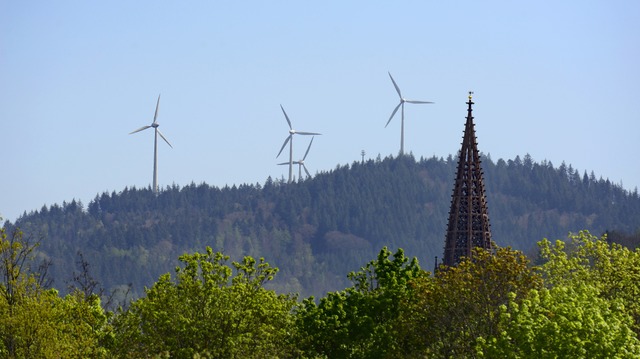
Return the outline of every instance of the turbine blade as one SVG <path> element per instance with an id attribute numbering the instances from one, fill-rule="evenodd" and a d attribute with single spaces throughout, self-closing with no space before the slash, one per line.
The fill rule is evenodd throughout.
<path id="1" fill-rule="evenodd" d="M 155 113 L 154 115 L 154 119 L 153 123 L 156 123 L 157 118 L 158 114 L 159 107 L 160 95 L 160 93 L 158 97 Z"/>
<path id="2" fill-rule="evenodd" d="M 301 135 L 321 135 L 320 133 L 306 132 L 300 132 L 296 131 L 295 133 Z"/>
<path id="3" fill-rule="evenodd" d="M 156 128 L 157 133 L 158 133 L 163 140 L 172 148 L 173 148 L 172 146 L 162 133 Z"/>
<path id="4" fill-rule="evenodd" d="M 144 126 L 136 130 L 133 130 L 135 131 L 129 133 L 129 134 L 133 134 L 144 130 L 149 128 L 153 126 L 148 125 L 146 126 Z"/>
<path id="5" fill-rule="evenodd" d="M 308 177 L 312 177 L 311 176 L 309 172 L 303 162 L 302 166 Z"/>
<path id="6" fill-rule="evenodd" d="M 432 104 L 435 102 L 425 101 L 408 100 L 405 100 L 405 102 L 415 104 Z"/>
<path id="7" fill-rule="evenodd" d="M 290 129 L 291 131 L 292 129 L 292 127 L 291 122 L 289 118 L 282 105 L 280 105 L 281 108 L 283 112 L 287 122 Z"/>
<path id="8" fill-rule="evenodd" d="M 284 142 L 281 148 L 276 157 L 277 159 L 279 156 L 280 155 L 287 144 L 291 139 L 292 135 L 289 135 Z"/>
<path id="9" fill-rule="evenodd" d="M 385 128 L 386 128 L 394 116 L 395 115 L 402 104 L 403 102 L 401 101 L 395 108 L 392 113 L 388 121 L 385 126 Z"/>
<path id="10" fill-rule="evenodd" d="M 315 137 L 312 137 L 312 138 L 304 155 L 302 160 L 303 162 L 306 158 L 308 154 L 312 144 Z"/>
<path id="11" fill-rule="evenodd" d="M 393 78 L 390 73 L 389 71 L 389 77 L 391 78 L 391 82 L 392 81 L 395 88 L 400 98 L 402 99 L 401 91 L 400 90 L 398 86 Z"/>

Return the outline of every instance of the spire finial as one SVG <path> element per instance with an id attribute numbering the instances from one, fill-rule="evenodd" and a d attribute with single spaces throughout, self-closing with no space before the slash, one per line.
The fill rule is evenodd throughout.
<path id="1" fill-rule="evenodd" d="M 453 266 L 460 262 L 462 257 L 471 258 L 473 247 L 480 247 L 486 249 L 492 249 L 491 235 L 481 161 L 474 129 L 472 110 L 473 100 L 472 102 L 473 91 L 469 91 L 467 115 L 462 144 L 459 154 L 456 176 L 449 214 L 449 218 L 446 235 L 444 256 L 442 261 L 445 266 Z"/>

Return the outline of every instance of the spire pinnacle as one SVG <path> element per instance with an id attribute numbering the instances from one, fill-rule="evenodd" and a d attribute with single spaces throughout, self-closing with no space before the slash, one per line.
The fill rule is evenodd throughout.
<path id="1" fill-rule="evenodd" d="M 472 113 L 472 98 L 473 92 L 469 92 L 468 110 L 462 144 L 459 156 L 456 177 L 452 197 L 446 236 L 443 264 L 447 266 L 453 266 L 460 262 L 462 257 L 471 257 L 473 247 L 479 247 L 491 250 L 491 235 L 480 156 L 477 145 Z"/>

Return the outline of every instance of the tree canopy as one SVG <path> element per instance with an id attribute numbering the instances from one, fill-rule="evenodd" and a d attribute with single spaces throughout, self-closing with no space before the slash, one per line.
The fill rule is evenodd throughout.
<path id="1" fill-rule="evenodd" d="M 161 276 L 157 282 L 145 292 L 145 296 L 133 302 L 130 309 L 118 316 L 114 325 L 118 340 L 113 349 L 119 356 L 132 358 L 166 354 L 176 358 L 192 358 L 196 355 L 212 358 L 276 358 L 293 355 L 294 348 L 289 340 L 292 323 L 291 310 L 296 302 L 294 296 L 278 294 L 263 287 L 265 283 L 272 280 L 277 271 L 262 259 L 258 261 L 246 256 L 243 261 L 227 265 L 228 257 L 207 247 L 205 253 L 183 254 L 179 259 L 184 266 L 176 268 L 175 280 L 168 274 Z"/>
<path id="2" fill-rule="evenodd" d="M 114 311 L 105 310 L 92 286 L 71 286 L 71 293 L 62 297 L 57 290 L 42 287 L 43 274 L 38 272 L 37 258 L 33 255 L 38 245 L 18 230 L 8 233 L 2 227 L 0 251 L 2 278 L 0 285 L 0 357 L 12 358 L 29 357 L 55 358 L 62 357 L 127 358 L 170 357 L 183 358 L 582 358 L 637 358 L 640 354 L 639 308 L 636 300 L 639 289 L 640 249 L 631 250 L 585 231 L 573 235 L 566 241 L 539 241 L 540 250 L 532 263 L 523 252 L 500 246 L 494 251 L 478 249 L 454 267 L 438 267 L 434 274 L 421 269 L 416 258 L 408 258 L 402 248 L 392 251 L 384 246 L 375 258 L 346 276 L 351 284 L 345 289 L 299 300 L 296 292 L 280 293 L 268 287 L 279 271 L 264 260 L 246 256 L 238 262 L 211 248 L 181 255 L 173 274 L 163 274 L 138 298 Z"/>
<path id="3" fill-rule="evenodd" d="M 172 270 L 175 258 L 184 253 L 199 251 L 208 246 L 239 261 L 246 255 L 256 258 L 264 257 L 279 265 L 280 273 L 270 286 L 283 292 L 298 292 L 304 297 L 342 289 L 351 284 L 344 274 L 355 270 L 375 256 L 381 247 L 401 248 L 417 257 L 425 268 L 433 268 L 435 256 L 441 256 L 455 173 L 454 158 L 416 158 L 406 155 L 351 163 L 291 184 L 269 178 L 262 184 L 244 184 L 218 188 L 203 183 L 164 187 L 156 197 L 151 188 L 130 188 L 99 194 L 87 204 L 74 200 L 44 207 L 21 217 L 15 225 L 28 232 L 45 236 L 37 250 L 51 260 L 50 277 L 62 293 L 71 273 L 79 271 L 76 254 L 80 252 L 91 265 L 94 276 L 109 291 L 131 285 L 132 296 L 139 297 L 162 274 Z M 627 237 L 640 232 L 640 199 L 636 191 L 631 192 L 605 179 L 581 173 L 567 165 L 555 167 L 548 161 L 536 162 L 530 157 L 494 161 L 485 155 L 482 161 L 493 237 L 499 246 L 510 246 L 529 254 L 535 253 L 537 241 L 544 237 L 560 238 L 583 229 L 599 234 L 609 231 L 612 239 L 633 248 L 640 242 L 640 237 Z"/>

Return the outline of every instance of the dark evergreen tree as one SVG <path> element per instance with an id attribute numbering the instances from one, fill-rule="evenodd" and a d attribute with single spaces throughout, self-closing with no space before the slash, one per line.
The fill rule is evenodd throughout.
<path id="1" fill-rule="evenodd" d="M 337 166 L 333 170 L 319 173 L 311 179 L 289 184 L 269 177 L 263 185 L 244 184 L 221 188 L 192 183 L 182 187 L 174 185 L 165 188 L 156 196 L 150 188 L 127 187 L 120 192 L 100 193 L 86 206 L 76 200 L 53 205 L 24 215 L 15 223 L 25 230 L 44 236 L 38 254 L 53 261 L 50 274 L 59 288 L 71 274 L 79 272 L 75 254 L 80 250 L 92 268 L 92 273 L 108 292 L 132 284 L 132 295 L 138 295 L 160 275 L 173 269 L 175 258 L 186 252 L 194 252 L 208 245 L 239 260 L 246 254 L 266 259 L 280 268 L 282 274 L 270 285 L 279 288 L 295 288 L 302 296 L 319 295 L 344 288 L 348 283 L 344 275 L 376 255 L 376 250 L 383 247 L 401 248 L 418 258 L 425 268 L 433 268 L 435 256 L 441 257 L 456 163 L 452 155 L 445 159 L 436 157 L 415 159 L 411 154 L 396 158 L 379 156 L 374 160 Z M 556 170 L 549 161 L 535 162 L 528 154 L 522 159 L 492 161 L 487 155 L 482 158 L 494 242 L 501 246 L 510 245 L 527 253 L 535 248 L 535 243 L 544 237 L 565 239 L 569 232 L 588 228 L 592 233 L 603 233 L 607 230 L 618 233 L 636 233 L 640 227 L 640 201 L 638 195 L 606 180 L 596 180 L 594 172 L 575 181 L 577 170 L 565 164 Z"/>

